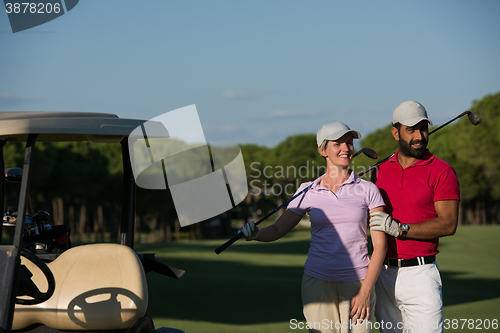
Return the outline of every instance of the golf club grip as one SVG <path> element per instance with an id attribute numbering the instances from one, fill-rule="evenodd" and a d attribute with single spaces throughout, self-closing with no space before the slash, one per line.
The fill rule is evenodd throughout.
<path id="1" fill-rule="evenodd" d="M 215 250 L 216 254 L 219 254 L 239 239 L 243 236 L 243 233 L 238 233 L 238 234 L 234 236 L 225 243 L 219 247 Z M 285 202 L 285 203 L 276 208 L 265 216 L 256 222 L 255 221 L 255 225 L 257 225 L 261 223 L 280 209 L 288 202 Z M 291 200 L 294 198 L 290 199 Z"/>
<path id="2" fill-rule="evenodd" d="M 243 234 L 241 233 L 239 233 L 237 234 L 226 242 L 217 248 L 215 250 L 216 254 L 219 254 L 235 242 L 243 236 Z"/>

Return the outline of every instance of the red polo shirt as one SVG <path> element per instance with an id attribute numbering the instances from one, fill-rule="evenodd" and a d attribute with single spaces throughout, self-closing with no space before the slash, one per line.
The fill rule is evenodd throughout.
<path id="1" fill-rule="evenodd" d="M 398 221 L 409 224 L 418 223 L 436 218 L 437 214 L 433 202 L 444 200 L 460 200 L 458 179 L 452 167 L 447 163 L 433 155 L 428 150 L 421 160 L 403 169 L 397 160 L 398 151 L 386 162 L 379 167 L 377 178 L 375 182 L 379 189 L 386 204 L 385 211 Z M 438 253 L 438 239 L 424 240 L 418 240 L 407 238 L 398 239 L 388 235 L 388 245 L 387 258 L 393 258 L 408 259 L 420 256 L 434 255 Z"/>

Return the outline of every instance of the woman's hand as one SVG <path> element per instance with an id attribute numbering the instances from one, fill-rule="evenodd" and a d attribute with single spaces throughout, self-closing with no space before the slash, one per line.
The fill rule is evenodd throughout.
<path id="1" fill-rule="evenodd" d="M 361 319 L 361 320 L 370 318 L 370 300 L 371 292 L 367 292 L 360 290 L 357 295 L 354 296 L 351 301 L 351 310 L 350 317 L 353 324 L 357 324 L 357 320 Z"/>
<path id="2" fill-rule="evenodd" d="M 238 229 L 238 233 L 243 233 L 244 236 L 247 241 L 255 240 L 259 234 L 260 230 L 259 226 L 254 223 L 254 221 L 251 221 L 246 224 L 239 230 Z"/>

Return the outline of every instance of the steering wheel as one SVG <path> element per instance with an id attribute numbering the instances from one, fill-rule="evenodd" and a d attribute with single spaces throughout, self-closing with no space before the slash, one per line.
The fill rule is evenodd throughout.
<path id="1" fill-rule="evenodd" d="M 19 295 L 19 291 L 22 290 L 22 295 L 26 295 L 31 297 L 34 299 L 22 299 L 16 297 L 15 302 L 16 304 L 27 305 L 33 305 L 45 302 L 53 295 L 56 286 L 55 279 L 50 269 L 46 264 L 46 263 L 31 252 L 24 248 L 21 248 L 21 255 L 30 261 L 34 264 L 41 270 L 45 277 L 48 283 L 48 288 L 46 292 L 42 293 L 38 288 L 33 282 L 32 280 L 24 281 L 24 286 L 18 286 L 18 297 Z M 19 282 L 21 285 L 23 279 L 20 278 Z M 28 272 L 27 277 L 31 277 Z M 22 273 L 20 270 L 20 276 Z"/>

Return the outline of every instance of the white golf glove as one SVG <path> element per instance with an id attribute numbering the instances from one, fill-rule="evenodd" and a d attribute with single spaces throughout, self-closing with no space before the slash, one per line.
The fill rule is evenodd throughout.
<path id="1" fill-rule="evenodd" d="M 398 237 L 400 233 L 399 234 L 400 223 L 385 212 L 378 211 L 370 214 L 370 227 L 374 230 L 378 231 L 382 231 L 394 237 Z"/>
<path id="2" fill-rule="evenodd" d="M 243 233 L 244 236 L 247 242 L 248 241 L 255 240 L 257 237 L 260 231 L 260 227 L 253 222 L 255 221 L 251 221 L 246 224 L 239 230 L 238 229 L 238 233 Z"/>

